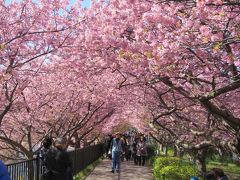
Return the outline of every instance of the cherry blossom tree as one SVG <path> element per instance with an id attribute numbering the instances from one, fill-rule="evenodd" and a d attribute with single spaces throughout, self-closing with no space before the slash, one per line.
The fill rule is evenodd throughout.
<path id="1" fill-rule="evenodd" d="M 138 84 L 140 87 L 144 85 L 155 87 L 158 93 L 168 96 L 168 102 L 162 101 L 158 107 L 157 112 L 160 114 L 154 114 L 154 122 L 156 127 L 167 128 L 168 124 L 172 126 L 177 124 L 179 119 L 188 122 L 192 127 L 194 122 L 198 131 L 194 134 L 204 134 L 204 127 L 210 127 L 212 133 L 218 134 L 222 131 L 232 142 L 230 150 L 232 152 L 239 153 L 239 128 L 240 124 L 238 103 L 239 95 L 239 32 L 238 28 L 239 20 L 239 2 L 231 1 L 136 1 L 114 1 L 114 0 L 104 5 L 95 2 L 92 7 L 87 13 L 92 23 L 88 24 L 88 36 L 87 41 L 94 42 L 94 47 L 88 45 L 89 55 L 94 53 L 101 57 L 107 65 L 116 70 L 121 74 L 123 79 L 120 83 L 120 88 L 126 90 L 122 87 Z M 186 130 L 190 126 L 186 124 L 183 129 L 179 128 L 179 132 L 191 142 L 191 137 Z M 170 122 L 163 124 L 157 122 L 165 116 Z M 178 133 L 174 137 L 179 137 Z M 174 133 L 176 130 L 171 129 Z M 220 139 L 224 140 L 225 136 Z M 195 119 L 196 115 L 199 119 Z M 174 117 L 174 121 L 170 119 Z M 216 125 L 220 125 L 218 129 Z"/>
<path id="2" fill-rule="evenodd" d="M 48 55 L 57 53 L 58 51 L 71 42 L 73 35 L 71 34 L 72 30 L 76 27 L 80 20 L 76 18 L 69 18 L 77 15 L 74 9 L 67 11 L 67 1 L 39 1 L 36 3 L 29 1 L 19 1 L 21 2 L 13 1 L 8 5 L 3 1 L 0 6 L 1 18 L 0 45 L 1 68 L 0 69 L 1 100 L 0 123 L 1 125 L 3 118 L 10 109 L 16 97 L 20 96 L 19 94 L 24 86 L 22 83 L 28 84 L 28 77 L 31 73 L 33 75 L 38 72 L 38 67 L 42 65 L 43 63 L 48 61 Z"/>
<path id="3" fill-rule="evenodd" d="M 15 140 L 9 144 L 22 150 L 25 154 L 47 134 L 55 136 L 66 136 L 75 139 L 76 147 L 80 147 L 80 142 L 85 138 L 94 139 L 96 134 L 111 132 L 115 127 L 124 123 L 129 124 L 144 132 L 148 132 L 160 142 L 166 144 L 171 144 L 178 148 L 183 148 L 189 152 L 194 152 L 199 160 L 208 149 L 220 149 L 239 154 L 240 145 L 239 92 L 240 83 L 239 76 L 239 37 L 240 7 L 238 1 L 210 0 L 177 0 L 173 1 L 155 0 L 127 0 L 93 1 L 91 8 L 83 10 L 77 5 L 71 8 L 67 7 L 69 1 L 50 1 L 51 6 L 46 8 L 49 2 L 43 0 L 38 3 L 28 2 L 15 2 L 9 5 L 1 4 L 1 23 L 5 25 L 0 32 L 1 48 L 0 52 L 1 62 L 1 109 L 0 118 L 2 133 L 0 139 L 6 143 L 6 138 Z M 14 131 L 20 132 L 21 137 L 28 138 L 28 149 L 21 143 Z M 202 162 L 202 171 L 206 171 Z"/>

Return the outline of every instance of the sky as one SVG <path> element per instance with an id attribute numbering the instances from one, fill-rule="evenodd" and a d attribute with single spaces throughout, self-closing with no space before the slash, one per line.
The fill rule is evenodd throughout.
<path id="1" fill-rule="evenodd" d="M 88 8 L 86 7 L 90 7 L 91 1 L 92 0 L 83 0 L 82 5 L 82 6 Z M 76 1 L 74 0 L 70 0 L 71 3 L 74 3 Z"/>
<path id="2" fill-rule="evenodd" d="M 91 0 L 83 0 L 82 6 L 85 7 L 89 7 L 91 3 Z"/>
<path id="3" fill-rule="evenodd" d="M 91 1 L 92 0 L 83 0 L 82 5 L 85 9 L 86 8 L 90 7 Z M 5 0 L 6 4 L 10 4 L 12 0 Z M 75 1 L 76 0 L 70 0 L 70 4 L 73 4 Z"/>

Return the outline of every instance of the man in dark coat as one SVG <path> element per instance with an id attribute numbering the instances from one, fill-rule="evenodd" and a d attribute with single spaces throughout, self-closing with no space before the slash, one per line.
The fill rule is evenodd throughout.
<path id="1" fill-rule="evenodd" d="M 57 150 L 56 159 L 56 164 L 54 167 L 54 174 L 53 172 L 54 177 L 53 180 L 73 180 L 72 163 L 71 159 L 69 155 L 66 151 L 66 139 L 64 138 L 57 138 L 55 142 L 55 146 Z"/>
<path id="2" fill-rule="evenodd" d="M 73 180 L 72 165 L 72 163 L 69 155 L 66 151 L 66 139 L 64 138 L 57 138 L 55 142 L 55 148 L 50 147 L 52 143 L 53 142 L 48 139 L 43 142 L 44 147 L 41 154 L 43 154 L 41 158 L 41 155 L 40 157 L 43 161 L 43 165 L 45 169 L 42 175 L 41 180 Z"/>
<path id="3" fill-rule="evenodd" d="M 43 144 L 43 148 L 41 149 L 39 155 L 38 153 L 38 157 L 42 160 L 43 170 L 43 174 L 41 176 L 41 180 L 52 180 L 53 176 L 53 173 L 54 167 L 56 163 L 56 157 L 57 151 L 56 149 L 52 147 L 53 139 L 50 137 L 45 137 L 45 138 L 42 144 Z"/>

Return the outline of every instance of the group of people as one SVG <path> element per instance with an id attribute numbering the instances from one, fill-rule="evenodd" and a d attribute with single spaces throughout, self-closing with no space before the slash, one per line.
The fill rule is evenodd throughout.
<path id="1" fill-rule="evenodd" d="M 44 168 L 42 173 L 41 180 L 73 180 L 72 163 L 71 159 L 69 155 L 66 151 L 67 142 L 65 138 L 58 138 L 54 141 L 51 137 L 46 137 L 41 145 L 43 146 L 39 152 L 38 150 L 37 156 L 42 162 Z M 114 135 L 109 135 L 106 142 L 106 156 L 113 160 L 111 173 L 120 172 L 120 167 L 121 161 L 127 160 L 128 161 L 133 160 L 135 164 L 140 166 L 144 166 L 146 157 L 148 155 L 147 150 L 146 139 L 143 134 L 123 135 L 119 133 L 115 133 Z M 214 168 L 203 176 L 205 180 L 228 180 L 227 176 L 224 174 L 223 170 L 218 168 Z M 1 160 L 0 162 L 0 180 L 11 180 L 6 167 Z M 190 180 L 198 180 L 198 177 L 191 177 Z"/>
<path id="2" fill-rule="evenodd" d="M 73 180 L 72 163 L 72 162 L 68 153 L 66 152 L 67 142 L 65 138 L 57 138 L 54 143 L 53 138 L 47 137 L 43 140 L 42 147 L 39 151 L 36 152 L 37 156 L 41 161 L 43 168 L 43 172 L 41 176 L 41 180 Z M 0 161 L 0 180 L 10 180 L 10 177 L 7 168 L 3 163 L 4 162 Z"/>
<path id="3" fill-rule="evenodd" d="M 119 133 L 115 133 L 114 135 L 109 135 L 106 142 L 106 156 L 112 159 L 112 168 L 111 172 L 113 173 L 116 172 L 120 172 L 120 167 L 121 161 L 127 160 L 128 161 L 133 160 L 135 164 L 140 166 L 144 166 L 145 164 L 147 153 L 147 149 L 146 140 L 145 136 L 141 134 L 127 135 L 123 135 Z"/>
<path id="4" fill-rule="evenodd" d="M 43 147 L 38 153 L 38 157 L 41 159 L 44 169 L 43 173 L 41 177 L 41 180 L 73 180 L 72 163 L 71 159 L 69 155 L 66 151 L 67 142 L 65 138 L 57 138 L 54 142 L 52 138 L 48 137 L 46 137 L 43 142 Z"/>

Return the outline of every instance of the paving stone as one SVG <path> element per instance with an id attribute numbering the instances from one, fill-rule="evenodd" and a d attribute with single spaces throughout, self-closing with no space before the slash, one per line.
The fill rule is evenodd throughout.
<path id="1" fill-rule="evenodd" d="M 85 179 L 88 180 L 154 180 L 151 167 L 147 166 L 138 166 L 133 163 L 133 161 L 128 161 L 130 162 L 125 161 L 121 163 L 121 168 L 120 173 L 111 173 L 111 160 L 105 159 L 94 169 L 94 171 Z"/>

